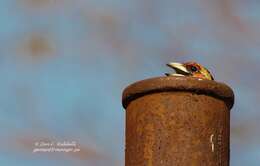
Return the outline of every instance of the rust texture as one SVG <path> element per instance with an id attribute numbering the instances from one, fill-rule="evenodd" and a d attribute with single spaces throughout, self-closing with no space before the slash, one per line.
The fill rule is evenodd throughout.
<path id="1" fill-rule="evenodd" d="M 229 166 L 229 161 L 230 109 L 232 108 L 234 100 L 234 95 L 232 90 L 225 84 L 207 80 L 200 80 L 195 78 L 177 77 L 159 77 L 141 81 L 131 85 L 124 90 L 123 97 L 123 105 L 126 109 L 126 139 L 125 162 L 125 166 Z"/>

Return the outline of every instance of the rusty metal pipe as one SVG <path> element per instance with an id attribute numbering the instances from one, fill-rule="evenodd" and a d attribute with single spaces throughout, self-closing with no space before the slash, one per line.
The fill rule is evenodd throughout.
<path id="1" fill-rule="evenodd" d="M 234 102 L 234 95 L 232 89 L 224 84 L 213 81 L 187 77 L 158 77 L 140 81 L 129 86 L 124 90 L 122 101 L 123 105 L 126 110 L 126 139 L 125 162 L 125 166 L 229 166 L 230 112 Z"/>

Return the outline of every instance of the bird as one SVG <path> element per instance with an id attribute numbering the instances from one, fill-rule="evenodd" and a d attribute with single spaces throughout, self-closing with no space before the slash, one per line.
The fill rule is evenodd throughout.
<path id="1" fill-rule="evenodd" d="M 212 75 L 209 70 L 200 64 L 196 62 L 192 61 L 184 63 L 171 62 L 166 65 L 176 71 L 176 73 L 165 73 L 166 76 L 185 76 L 198 78 L 210 80 L 214 80 L 213 76 Z"/>

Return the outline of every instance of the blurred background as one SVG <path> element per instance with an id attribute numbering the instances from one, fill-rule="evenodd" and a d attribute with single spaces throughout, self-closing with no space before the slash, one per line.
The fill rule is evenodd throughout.
<path id="1" fill-rule="evenodd" d="M 214 74 L 216 81 L 225 82 L 233 88 L 236 98 L 234 107 L 231 113 L 231 166 L 260 166 L 260 130 L 259 126 L 260 114 L 260 79 L 259 75 L 260 67 L 260 29 L 260 2 L 255 0 L 220 0 L 216 1 L 204 0 L 183 1 L 179 0 L 72 0 L 0 0 L 0 7 L 0 112 L 0 165 L 7 166 L 58 166 L 124 166 L 124 138 L 125 113 L 121 103 L 121 94 L 124 88 L 131 83 L 143 79 L 162 75 L 170 70 L 164 65 L 170 61 L 186 61 L 195 60 L 209 68 Z M 49 141 L 76 141 L 82 151 L 76 153 L 32 153 L 35 142 L 40 140 Z"/>

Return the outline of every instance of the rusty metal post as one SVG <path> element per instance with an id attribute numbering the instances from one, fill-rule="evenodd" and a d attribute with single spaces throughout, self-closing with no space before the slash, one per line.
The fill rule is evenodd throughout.
<path id="1" fill-rule="evenodd" d="M 232 89 L 224 84 L 213 81 L 187 77 L 159 77 L 145 80 L 132 84 L 124 90 L 122 99 L 123 105 L 126 110 L 126 139 L 125 162 L 125 166 L 229 166 L 229 161 L 230 110 L 234 102 L 234 95 Z"/>

